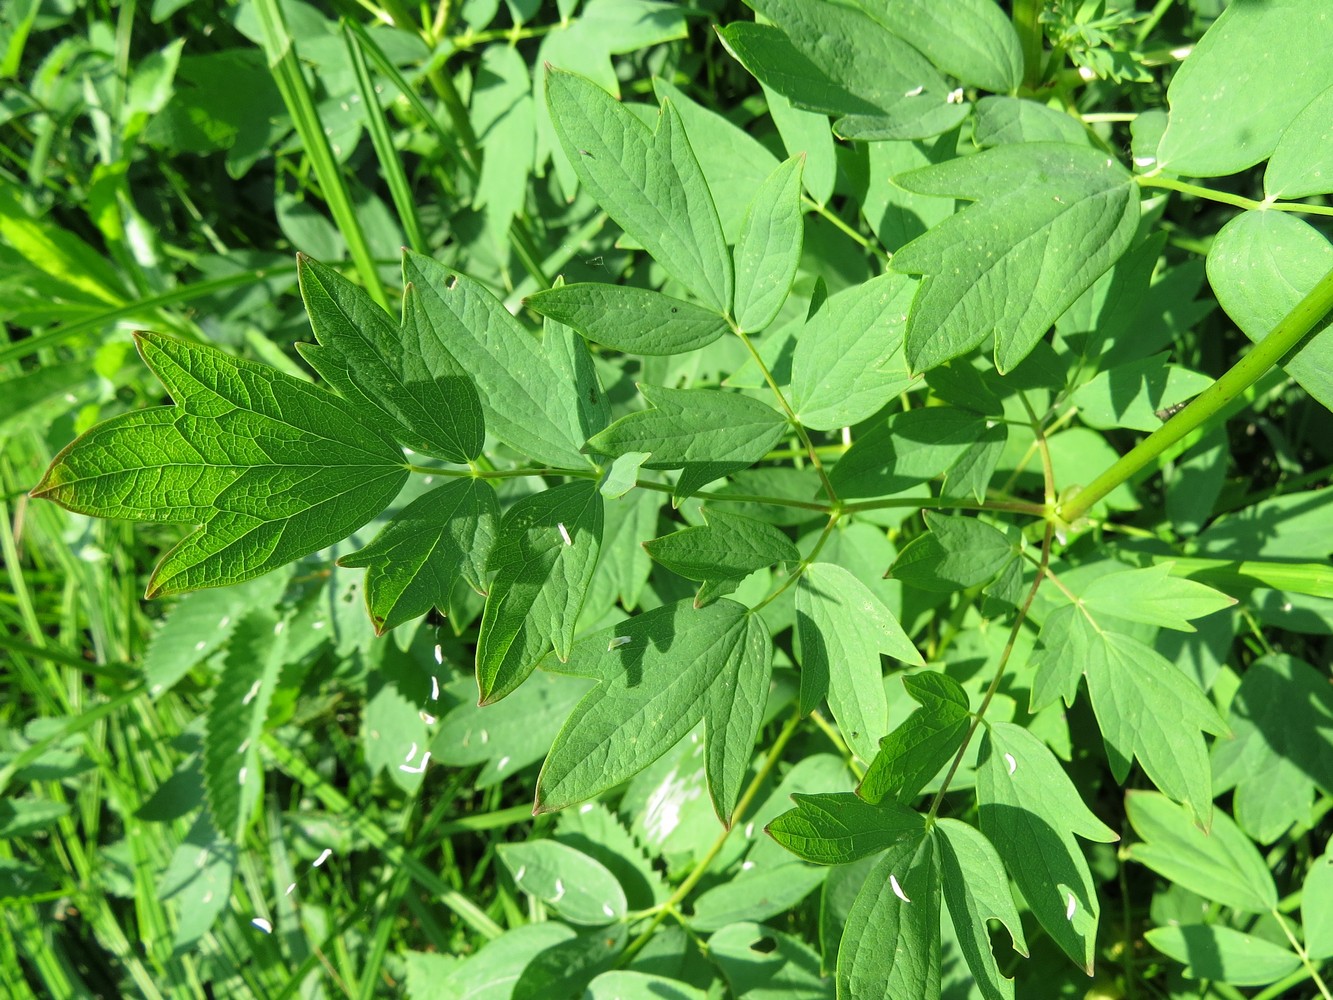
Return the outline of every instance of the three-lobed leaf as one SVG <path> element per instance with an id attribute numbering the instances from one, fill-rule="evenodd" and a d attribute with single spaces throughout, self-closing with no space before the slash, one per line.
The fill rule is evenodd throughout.
<path id="1" fill-rule="evenodd" d="M 352 404 L 306 382 L 263 365 L 231 357 L 217 349 L 157 334 L 141 333 L 135 336 L 140 355 L 175 399 L 176 405 L 128 412 L 94 426 L 59 453 L 32 495 L 51 499 L 74 511 L 95 516 L 190 523 L 200 526 L 162 557 L 149 579 L 148 597 L 242 582 L 339 541 L 372 519 L 390 503 L 408 476 L 400 448 L 388 430 L 368 423 Z"/>
<path id="2" fill-rule="evenodd" d="M 706 506 L 701 509 L 707 524 L 686 528 L 643 543 L 644 548 L 653 559 L 679 575 L 703 583 L 694 602 L 699 606 L 734 590 L 744 578 L 756 570 L 778 563 L 793 563 L 799 560 L 799 553 L 791 540 L 776 527 L 763 521 Z"/>
<path id="3" fill-rule="evenodd" d="M 958 683 L 942 672 L 925 671 L 903 676 L 903 688 L 920 706 L 894 730 L 880 740 L 879 748 L 857 789 L 857 794 L 870 803 L 895 802 L 902 805 L 910 804 L 958 751 L 968 730 L 971 716 L 967 696 Z"/>

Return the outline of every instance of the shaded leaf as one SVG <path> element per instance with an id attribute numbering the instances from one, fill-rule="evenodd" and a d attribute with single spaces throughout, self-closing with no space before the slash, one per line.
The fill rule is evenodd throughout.
<path id="1" fill-rule="evenodd" d="M 909 804 L 956 754 L 969 728 L 971 715 L 967 696 L 958 683 L 945 674 L 932 671 L 903 675 L 903 688 L 921 706 L 879 742 L 879 749 L 856 791 L 859 796 L 871 803 L 895 802 L 901 805 Z"/>
<path id="2" fill-rule="evenodd" d="M 542 315 L 567 324 L 588 340 L 627 353 L 650 355 L 667 355 L 688 352 L 710 344 L 728 331 L 726 320 L 719 312 L 653 291 L 629 286 L 592 283 L 576 283 L 540 291 L 524 300 L 526 305 Z"/>
<path id="3" fill-rule="evenodd" d="M 1186 965 L 1185 976 L 1191 979 L 1212 980 L 1237 986 L 1260 986 L 1275 982 L 1288 976 L 1301 966 L 1301 958 L 1289 950 L 1263 939 L 1223 926 L 1197 924 L 1186 926 L 1156 927 L 1145 932 L 1145 939 L 1161 952 Z"/>
<path id="4" fill-rule="evenodd" d="M 877 22 L 924 54 L 938 69 L 972 86 L 998 93 L 1008 93 L 1017 89 L 1022 80 L 1023 58 L 1018 36 L 1002 9 L 991 0 L 955 0 L 946 6 L 927 0 L 858 0 L 858 4 Z"/>
<path id="5" fill-rule="evenodd" d="M 845 499 L 883 496 L 898 493 L 943 474 L 966 455 L 986 429 L 986 419 L 973 413 L 951 407 L 925 407 L 896 414 L 859 436 L 830 472 L 829 477 L 839 496 Z"/>
<path id="6" fill-rule="evenodd" d="M 756 570 L 779 563 L 799 561 L 800 555 L 792 541 L 776 527 L 755 519 L 726 512 L 706 505 L 700 509 L 707 523 L 644 542 L 643 546 L 652 558 L 677 574 L 703 583 L 694 604 L 701 606 L 716 597 L 733 591 L 744 578 Z"/>
<path id="7" fill-rule="evenodd" d="M 907 585 L 935 592 L 951 592 L 976 586 L 993 578 L 1020 552 L 1018 544 L 1009 540 L 1003 532 L 975 518 L 947 516 L 927 511 L 923 513 L 930 531 L 911 540 L 899 553 L 890 571 L 892 576 Z"/>
<path id="8" fill-rule="evenodd" d="M 786 849 L 804 860 L 821 865 L 847 864 L 878 853 L 905 838 L 921 834 L 924 822 L 920 814 L 893 803 L 872 804 L 850 792 L 815 794 L 796 794 L 791 797 L 797 806 L 773 820 L 765 831 Z"/>

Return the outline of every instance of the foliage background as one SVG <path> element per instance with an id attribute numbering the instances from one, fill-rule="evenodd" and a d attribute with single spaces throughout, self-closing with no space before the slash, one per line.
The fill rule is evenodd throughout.
<path id="1" fill-rule="evenodd" d="M 788 731 L 768 717 L 760 747 L 789 739 L 749 823 L 710 859 L 718 826 L 699 784 L 677 790 L 681 821 L 667 837 L 652 825 L 663 783 L 692 766 L 688 746 L 588 811 L 531 816 L 536 767 L 580 691 L 541 675 L 482 719 L 471 706 L 478 597 L 456 587 L 450 612 L 377 639 L 363 610 L 362 572 L 332 564 L 352 543 L 236 588 L 144 604 L 145 580 L 178 529 L 89 519 L 26 498 L 60 447 L 101 419 L 164 401 L 133 352 L 130 331 L 149 329 L 209 343 L 307 379 L 294 345 L 312 337 L 297 285 L 296 253 L 352 266 L 373 298 L 397 311 L 399 247 L 417 249 L 483 282 L 513 310 L 556 277 L 661 288 L 667 277 L 574 185 L 545 108 L 542 62 L 572 67 L 640 102 L 670 96 L 687 120 L 728 231 L 734 231 L 754 189 L 790 148 L 777 100 L 724 51 L 713 26 L 752 18 L 741 4 L 487 0 L 422 9 L 354 4 L 209 4 L 155 0 L 152 4 L 9 3 L 1 14 L 0 171 L 0 379 L 5 698 L 0 766 L 0 965 L 13 995 L 446 995 L 495 978 L 505 959 L 464 960 L 502 932 L 515 951 L 515 995 L 560 988 L 577 994 L 631 939 L 632 918 L 578 937 L 515 883 L 516 846 L 558 839 L 601 860 L 625 888 L 627 912 L 650 911 L 706 859 L 691 918 L 662 925 L 630 966 L 715 995 L 828 995 L 835 936 L 828 903 L 854 876 L 813 876 L 761 835 L 795 791 L 850 787 L 842 740 L 822 718 Z M 1110 541 L 1185 544 L 1217 516 L 1274 520 L 1266 558 L 1326 559 L 1333 522 L 1325 495 L 1333 453 L 1331 413 L 1276 371 L 1244 396 L 1227 425 L 1107 498 L 1075 559 Z M 1095 20 L 1081 15 L 1096 5 L 1053 4 L 1046 33 L 1058 50 L 1057 95 L 1111 147 L 1130 153 L 1130 119 L 1161 108 L 1181 51 L 1202 36 L 1222 4 L 1163 2 Z M 819 294 L 861 285 L 947 207 L 899 202 L 886 177 L 925 161 L 893 162 L 885 144 L 842 142 L 812 133 L 805 166 L 804 245 L 788 320 Z M 1303 970 L 1264 988 L 1190 981 L 1144 937 L 1148 928 L 1207 918 L 1287 946 L 1274 918 L 1237 915 L 1128 861 L 1120 845 L 1085 844 L 1104 905 L 1095 987 L 1105 996 L 1318 995 Z M 1182 368 L 1215 378 L 1248 344 L 1206 286 L 1203 259 L 1234 206 L 1188 193 L 1156 204 L 1163 241 L 1135 334 Z M 1328 599 L 1261 587 L 1177 641 L 1176 653 L 1225 711 L 1256 659 L 1290 654 L 1328 672 Z M 883 590 L 921 650 L 965 681 L 1004 641 L 964 600 L 905 592 Z M 636 406 L 634 384 L 760 387 L 736 340 L 690 354 L 643 359 L 600 352 L 596 370 L 617 413 Z M 253 769 L 234 794 L 255 794 L 250 822 L 222 833 L 202 805 L 217 704 L 243 703 L 256 676 L 273 698 L 232 741 Z M 1125 841 L 1135 841 L 1085 699 L 1063 721 L 1027 720 L 1061 754 L 1084 802 Z M 1302 882 L 1325 846 L 1330 788 L 1315 781 L 1308 816 L 1262 843 L 1284 914 L 1300 911 Z M 601 619 L 686 597 L 694 590 L 631 546 L 599 579 Z M 839 561 L 873 578 L 926 526 L 905 508 L 885 511 L 836 540 Z M 1029 961 L 996 947 L 1021 996 L 1084 995 L 1090 982 L 1029 922 Z M 1151 428 L 1082 418 L 1055 456 L 1071 480 L 1091 477 Z M 750 913 L 724 890 L 756 858 L 801 894 L 780 908 Z M 697 509 L 638 504 L 619 527 L 634 541 L 700 521 Z M 999 463 L 1007 494 L 1041 497 L 1041 468 L 1018 444 Z M 773 618 L 782 683 L 794 690 L 792 622 Z M 1210 181 L 1223 195 L 1255 196 L 1261 169 Z M 969 996 L 969 978 L 946 943 L 945 995 Z M 781 478 L 759 472 L 739 492 L 782 493 Z M 423 772 L 401 767 L 407 744 L 434 755 Z M 796 513 L 779 526 L 808 543 L 809 524 Z M 737 597 L 758 602 L 769 580 L 749 578 Z M 516 477 L 502 495 L 511 503 L 537 487 Z M 898 681 L 891 720 L 911 710 Z M 997 711 L 1019 714 L 1023 700 L 1008 692 Z"/>

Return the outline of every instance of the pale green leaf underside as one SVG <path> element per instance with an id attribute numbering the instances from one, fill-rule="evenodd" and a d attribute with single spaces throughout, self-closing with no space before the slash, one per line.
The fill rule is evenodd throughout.
<path id="1" fill-rule="evenodd" d="M 994 335 L 996 366 L 1004 373 L 1017 366 L 1060 315 L 1127 250 L 1138 225 L 1138 189 L 1125 169 L 1109 156 L 1084 146 L 1041 142 L 999 147 L 897 176 L 894 182 L 915 193 L 971 200 L 977 204 L 951 216 L 898 251 L 890 265 L 896 271 L 924 276 L 907 324 L 906 356 L 913 370 L 926 370 L 972 350 Z"/>
<path id="2" fill-rule="evenodd" d="M 1182 926 L 1155 927 L 1145 932 L 1145 937 L 1152 946 L 1185 966 L 1184 975 L 1187 979 L 1210 980 L 1241 987 L 1266 985 L 1285 978 L 1299 969 L 1302 963 L 1300 957 L 1290 950 L 1265 939 L 1244 933 L 1223 925 L 1194 924 Z"/>
<path id="3" fill-rule="evenodd" d="M 600 862 L 574 848 L 553 840 L 539 840 L 499 845 L 498 853 L 519 889 L 537 897 L 572 924 L 601 926 L 623 918 L 628 908 L 624 890 L 613 874 Z"/>
<path id="4" fill-rule="evenodd" d="M 399 447 L 387 433 L 367 424 L 349 403 L 296 378 L 211 348 L 156 334 L 142 333 L 135 338 L 142 356 L 178 404 L 130 412 L 98 424 L 62 451 L 34 492 L 78 512 L 95 516 L 201 524 L 165 555 L 149 579 L 148 596 L 231 584 L 249 579 L 345 538 L 389 505 L 408 475 Z"/>
<path id="5" fill-rule="evenodd" d="M 676 745 L 703 718 L 705 725 L 705 768 L 714 808 L 720 817 L 728 818 L 748 769 L 767 694 L 771 664 L 769 637 L 762 620 L 740 605 L 725 598 L 698 610 L 686 600 L 648 611 L 576 642 L 564 670 L 599 678 L 600 682 L 576 707 L 557 736 L 538 779 L 537 811 L 553 811 L 595 795 L 633 776 Z"/>
<path id="6" fill-rule="evenodd" d="M 1099 576 L 1084 587 L 1079 597 L 1095 618 L 1099 612 L 1131 621 L 1187 632 L 1195 631 L 1189 620 L 1203 617 L 1234 605 L 1235 599 L 1201 583 L 1169 575 L 1174 564 L 1166 562 L 1142 569 L 1129 569 Z"/>
<path id="7" fill-rule="evenodd" d="M 720 313 L 729 312 L 733 296 L 733 271 L 713 199 L 675 110 L 665 102 L 657 131 L 651 131 L 603 89 L 580 75 L 552 69 L 546 77 L 547 100 L 555 130 L 580 180 L 612 218 L 659 263 L 706 304 Z"/>

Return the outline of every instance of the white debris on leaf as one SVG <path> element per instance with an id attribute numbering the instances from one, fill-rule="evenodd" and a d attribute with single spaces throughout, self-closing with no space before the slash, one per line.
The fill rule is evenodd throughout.
<path id="1" fill-rule="evenodd" d="M 252 702 L 259 692 L 262 686 L 262 680 L 256 680 L 243 698 L 242 705 L 248 705 Z"/>
<path id="2" fill-rule="evenodd" d="M 615 650 L 615 649 L 628 644 L 632 641 L 632 637 L 628 636 L 615 636 L 610 641 L 608 645 L 608 652 Z"/>
<path id="3" fill-rule="evenodd" d="M 326 848 L 323 851 L 312 864 L 312 866 L 317 868 L 323 865 L 333 853 L 331 849 Z"/>
<path id="4" fill-rule="evenodd" d="M 890 886 L 895 895 L 904 902 L 910 903 L 911 901 L 902 889 L 895 875 L 890 874 Z"/>
<path id="5" fill-rule="evenodd" d="M 918 85 L 918 86 L 905 92 L 904 97 L 911 97 L 920 96 L 924 91 L 924 85 Z"/>
<path id="6" fill-rule="evenodd" d="M 418 774 L 423 773 L 427 766 L 431 756 L 430 751 L 426 751 L 423 755 L 420 762 L 416 767 L 408 764 L 400 764 L 399 770 L 408 773 L 414 773 Z"/>
<path id="7" fill-rule="evenodd" d="M 1012 775 L 1016 772 L 1016 761 L 1012 754 L 1005 752 L 1004 757 L 1007 764 L 1009 774 Z"/>
<path id="8" fill-rule="evenodd" d="M 950 92 L 946 98 L 946 102 L 952 104 L 960 104 L 964 102 L 964 90 L 960 87 Z"/>
<path id="9" fill-rule="evenodd" d="M 566 546 L 572 546 L 572 539 L 565 525 L 561 521 L 558 525 L 559 533 L 563 541 Z"/>
<path id="10" fill-rule="evenodd" d="M 251 924 L 265 933 L 272 934 L 272 926 L 269 921 L 261 917 L 252 918 Z"/>
<path id="11" fill-rule="evenodd" d="M 1066 910 L 1066 919 L 1072 921 L 1075 914 L 1077 907 L 1075 896 L 1069 892 Z"/>

